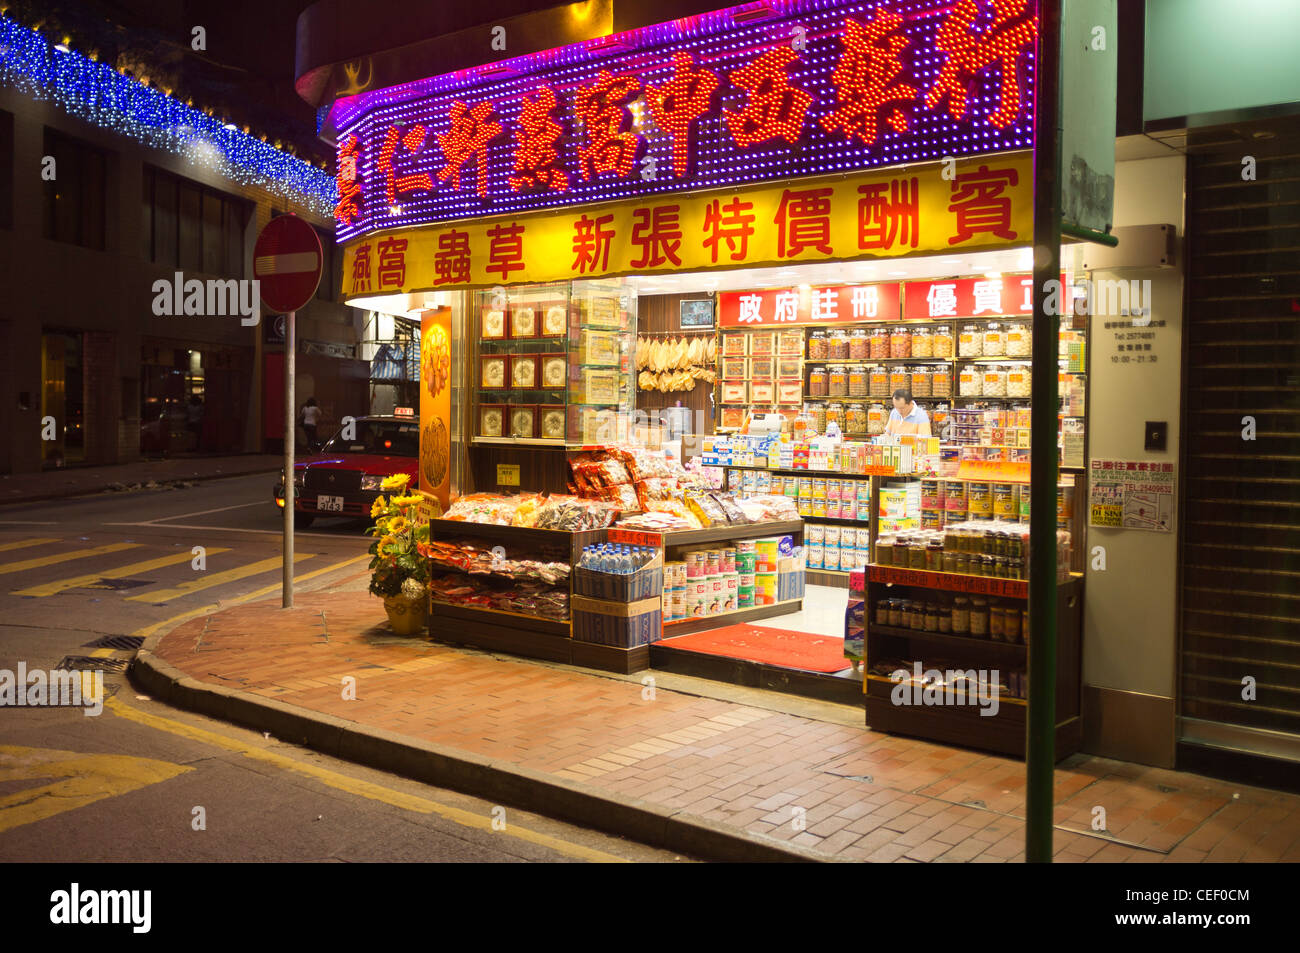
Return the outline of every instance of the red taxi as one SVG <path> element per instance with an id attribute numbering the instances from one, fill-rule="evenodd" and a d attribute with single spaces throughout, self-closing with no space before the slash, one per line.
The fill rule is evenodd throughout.
<path id="1" fill-rule="evenodd" d="M 381 483 L 386 477 L 399 473 L 409 474 L 411 488 L 418 486 L 419 426 L 413 416 L 374 415 L 356 418 L 355 422 L 342 428 L 317 453 L 294 461 L 294 523 L 299 529 L 309 526 L 317 516 L 358 517 L 369 518 L 373 500 L 382 494 Z M 274 503 L 281 510 L 284 505 L 283 478 L 274 488 Z"/>

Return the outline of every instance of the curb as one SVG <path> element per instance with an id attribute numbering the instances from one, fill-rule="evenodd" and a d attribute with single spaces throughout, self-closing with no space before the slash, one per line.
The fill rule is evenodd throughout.
<path id="1" fill-rule="evenodd" d="M 72 489 L 62 492 L 46 492 L 0 499 L 0 508 L 10 505 L 20 505 L 55 500 L 105 495 L 111 484 L 107 483 L 101 485 Z M 235 472 L 229 472 L 168 478 L 162 482 L 184 481 L 189 482 L 202 482 L 264 474 L 280 473 L 280 466 L 266 468 L 262 467 Z M 139 490 L 118 491 L 114 496 L 126 496 L 148 491 L 142 486 Z"/>
<path id="2" fill-rule="evenodd" d="M 279 740 L 299 744 L 338 758 L 436 786 L 483 798 L 688 856 L 723 862 L 836 862 L 834 858 L 777 839 L 743 831 L 634 798 L 620 801 L 592 788 L 515 765 L 261 697 L 239 690 L 203 683 L 156 656 L 153 650 L 172 628 L 149 636 L 128 668 L 128 677 L 153 698 L 176 707 L 271 734 Z"/>

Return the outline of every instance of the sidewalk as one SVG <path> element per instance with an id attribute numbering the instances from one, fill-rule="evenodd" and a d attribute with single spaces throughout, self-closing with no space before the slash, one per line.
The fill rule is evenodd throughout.
<path id="1" fill-rule="evenodd" d="M 173 481 L 199 481 L 263 473 L 279 473 L 283 462 L 283 456 L 270 454 L 241 454 L 224 456 L 174 458 L 158 461 L 146 461 L 104 466 L 82 467 L 0 476 L 0 504 L 31 502 L 131 488 L 133 484 L 162 483 Z M 268 482 L 268 496 L 272 485 Z"/>
<path id="2" fill-rule="evenodd" d="M 301 593 L 295 610 L 281 610 L 273 599 L 196 618 L 148 638 L 132 670 L 138 685 L 162 701 L 242 723 L 347 759 L 706 858 L 1004 862 L 1023 860 L 1024 763 L 870 731 L 860 709 L 657 673 L 652 693 L 637 676 L 612 676 L 393 636 L 360 577 L 331 591 Z M 1058 766 L 1055 848 L 1057 861 L 1300 861 L 1300 797 L 1079 754 Z M 1090 830 L 1096 807 L 1105 808 L 1108 834 Z M 356 679 L 356 701 L 341 698 L 345 675 Z"/>

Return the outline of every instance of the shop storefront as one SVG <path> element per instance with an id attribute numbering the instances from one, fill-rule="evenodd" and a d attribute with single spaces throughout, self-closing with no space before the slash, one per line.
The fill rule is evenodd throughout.
<path id="1" fill-rule="evenodd" d="M 1088 421 L 1087 317 L 1062 274 L 1057 447 L 1029 446 L 1034 5 L 975 24 L 964 5 L 920 0 L 862 10 L 850 3 L 792 3 L 759 19 L 738 7 L 356 97 L 338 106 L 343 294 L 353 306 L 421 317 L 421 486 L 447 509 L 431 526 L 431 637 L 619 672 L 655 667 L 864 701 L 870 726 L 1014 754 L 1024 751 L 1029 452 L 1058 454 L 1058 753 L 1082 745 L 1081 671 Z M 967 707 L 899 703 L 899 693 L 970 695 Z"/>

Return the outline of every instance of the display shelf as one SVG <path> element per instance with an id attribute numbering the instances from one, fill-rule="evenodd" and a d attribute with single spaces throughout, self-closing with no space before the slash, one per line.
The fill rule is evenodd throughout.
<path id="1" fill-rule="evenodd" d="M 910 586 L 967 594 L 986 595 L 1023 599 L 1028 598 L 1028 581 L 975 575 L 940 572 L 881 565 L 873 563 L 867 567 L 867 578 L 870 583 Z"/>
<path id="2" fill-rule="evenodd" d="M 570 631 L 570 622 L 481 606 L 471 606 L 432 599 L 431 604 L 441 610 L 455 610 L 450 612 L 440 610 L 438 616 L 465 620 L 484 619 L 519 629 L 518 624 L 512 625 L 510 620 L 526 620 L 528 630 L 568 639 Z M 434 633 L 436 639 L 439 633 Z"/>
<path id="3" fill-rule="evenodd" d="M 952 363 L 952 358 L 916 357 L 908 357 L 892 358 L 828 359 L 815 359 L 805 358 L 806 366 L 836 366 L 861 365 L 865 366 L 878 365 L 913 364 L 947 364 Z"/>
<path id="4" fill-rule="evenodd" d="M 705 543 L 720 542 L 736 539 L 802 533 L 804 523 L 802 519 L 749 524 L 730 525 L 697 530 L 682 530 L 662 534 L 662 548 L 668 549 Z"/>
<path id="5" fill-rule="evenodd" d="M 868 628 L 875 635 L 906 639 L 912 642 L 922 642 L 961 653 L 970 653 L 973 657 L 979 655 L 994 655 L 1022 660 L 1026 657 L 1027 644 L 1020 642 L 1012 643 L 963 635 L 934 632 L 877 624 L 869 621 Z"/>
<path id="6" fill-rule="evenodd" d="M 890 676 L 868 674 L 864 676 L 864 681 L 869 684 L 882 684 L 888 686 L 891 693 L 893 689 L 898 683 L 893 680 Z M 1023 708 L 1027 707 L 1027 700 L 1022 698 L 1014 697 L 1004 694 L 999 694 L 998 699 L 999 705 L 1017 705 Z"/>
<path id="7" fill-rule="evenodd" d="M 902 474 L 891 471 L 871 472 L 859 473 L 835 470 L 812 470 L 796 468 L 772 468 L 761 465 L 717 464 L 705 464 L 725 469 L 734 469 L 764 471 L 774 474 L 785 476 L 829 477 L 838 478 L 858 478 L 865 479 L 873 477 L 926 479 L 931 477 L 912 474 Z"/>
<path id="8" fill-rule="evenodd" d="M 799 611 L 802 607 L 803 598 L 797 598 L 759 606 L 742 607 L 701 617 L 669 621 L 663 623 L 663 639 L 670 639 L 676 636 L 685 635 L 746 621 Z"/>

